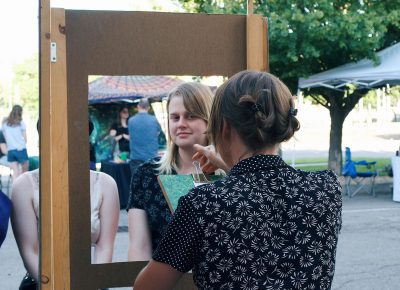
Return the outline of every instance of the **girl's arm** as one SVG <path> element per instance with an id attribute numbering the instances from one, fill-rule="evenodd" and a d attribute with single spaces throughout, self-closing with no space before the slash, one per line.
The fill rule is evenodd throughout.
<path id="1" fill-rule="evenodd" d="M 26 269 L 30 274 L 30 275 L 36 279 L 38 278 L 39 251 L 38 236 L 38 231 L 37 220 L 33 205 L 33 188 L 28 176 L 24 174 L 17 178 L 12 187 L 12 205 L 11 222 L 13 231 L 18 247 L 21 256 Z"/>
<path id="2" fill-rule="evenodd" d="M 118 141 L 123 138 L 123 134 L 117 135 L 117 131 L 115 129 L 111 129 L 109 133 L 110 136 L 114 137 L 114 140 L 117 141 Z"/>
<path id="3" fill-rule="evenodd" d="M 113 178 L 105 174 L 100 175 L 101 180 L 102 200 L 100 208 L 100 235 L 95 247 L 94 263 L 98 264 L 101 263 L 108 263 L 112 262 L 114 243 L 116 235 L 118 229 L 119 213 L 119 200 L 118 189 L 116 183 Z"/>
<path id="4" fill-rule="evenodd" d="M 133 208 L 128 210 L 128 214 L 129 243 L 128 258 L 129 261 L 147 261 L 151 259 L 152 253 L 152 247 L 151 236 L 148 223 L 147 215 L 145 211 L 141 209 Z"/>
<path id="5" fill-rule="evenodd" d="M 6 143 L 0 143 L 0 148 L 1 152 L 5 155 L 7 155 L 7 151 L 8 153 Z"/>
<path id="6" fill-rule="evenodd" d="M 139 274 L 134 283 L 134 290 L 167 290 L 172 289 L 184 273 L 180 272 L 169 265 L 152 260 L 148 264 Z"/>
<path id="7" fill-rule="evenodd" d="M 26 144 L 27 142 L 27 136 L 26 131 L 23 131 L 23 137 L 25 141 Z"/>

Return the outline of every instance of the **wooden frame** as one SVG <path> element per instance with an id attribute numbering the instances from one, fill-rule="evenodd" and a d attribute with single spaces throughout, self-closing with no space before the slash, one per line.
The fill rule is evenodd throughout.
<path id="1" fill-rule="evenodd" d="M 50 114 L 51 110 L 50 103 L 50 4 L 49 0 L 39 0 L 40 7 L 39 12 L 39 30 L 40 46 L 39 63 L 40 81 L 39 85 L 40 129 L 39 139 L 40 145 L 40 209 L 39 234 L 41 238 L 39 253 L 40 257 L 39 262 L 39 274 L 41 278 L 41 289 L 48 290 L 53 288 L 53 281 L 51 273 L 52 258 L 52 243 L 51 232 L 52 228 L 51 213 L 52 206 L 51 199 L 51 152 L 50 125 Z"/>
<path id="2" fill-rule="evenodd" d="M 88 123 L 87 96 L 89 75 L 219 75 L 229 76 L 246 68 L 261 70 L 268 70 L 267 28 L 265 19 L 258 15 L 219 15 L 140 12 L 88 11 L 49 9 L 48 1 L 42 0 L 41 27 L 41 142 L 41 261 L 42 289 L 91 289 L 130 286 L 146 262 L 126 262 L 92 265 L 90 257 L 90 223 L 89 170 L 89 152 L 87 139 Z M 189 275 L 184 275 L 176 289 L 193 289 L 193 284 Z M 50 62 L 50 42 L 56 44 L 56 60 Z"/>

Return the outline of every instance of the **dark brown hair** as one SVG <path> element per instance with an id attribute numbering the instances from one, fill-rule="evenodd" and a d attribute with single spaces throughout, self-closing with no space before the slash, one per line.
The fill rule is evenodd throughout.
<path id="1" fill-rule="evenodd" d="M 14 105 L 6 121 L 7 125 L 12 126 L 16 126 L 20 124 L 22 120 L 22 107 L 19 105 Z"/>
<path id="2" fill-rule="evenodd" d="M 237 73 L 229 79 L 217 89 L 216 94 L 214 98 L 207 131 L 212 141 L 218 149 L 220 142 L 222 126 L 224 121 L 228 122 L 237 132 L 247 147 L 252 150 L 259 150 L 289 140 L 300 127 L 299 123 L 295 116 L 293 97 L 285 84 L 272 74 L 261 72 L 248 70 Z"/>
<path id="3" fill-rule="evenodd" d="M 128 118 L 128 120 L 130 115 L 129 111 L 129 107 L 126 105 L 122 105 L 121 107 L 120 105 L 118 112 L 117 121 L 118 125 L 121 125 L 122 124 L 121 120 L 121 116 L 120 115 L 122 111 L 126 109 L 126 111 L 127 109 L 129 114 Z"/>

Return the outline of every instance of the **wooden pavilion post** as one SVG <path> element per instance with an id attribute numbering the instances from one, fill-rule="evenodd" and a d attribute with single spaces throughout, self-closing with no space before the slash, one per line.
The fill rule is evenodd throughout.
<path id="1" fill-rule="evenodd" d="M 40 208 L 39 231 L 40 242 L 39 245 L 39 263 L 40 289 L 47 290 L 53 289 L 52 270 L 52 243 L 51 239 L 52 235 L 52 223 L 51 219 L 52 215 L 51 206 L 51 181 L 49 177 L 51 176 L 50 164 L 51 158 L 50 118 L 50 74 L 51 76 L 50 58 L 50 0 L 40 0 L 39 15 L 39 49 L 39 78 L 40 82 L 39 86 L 40 130 L 39 138 L 40 142 Z"/>
<path id="2" fill-rule="evenodd" d="M 260 15 L 253 14 L 253 0 L 248 0 L 247 3 L 246 31 L 247 53 L 247 69 L 252 69 L 262 71 L 269 71 L 269 67 L 268 65 L 269 61 L 268 56 L 268 31 L 267 20 Z"/>
<path id="3" fill-rule="evenodd" d="M 50 0 L 42 0 L 40 13 L 41 25 L 40 39 L 41 43 L 40 76 L 40 118 L 41 122 L 40 127 L 40 233 L 41 240 L 40 253 L 40 265 L 41 289 L 70 289 L 71 278 L 70 273 L 70 265 L 69 208 L 68 159 L 67 101 L 66 68 L 65 14 L 63 9 L 50 9 Z"/>
<path id="4" fill-rule="evenodd" d="M 50 128 L 51 144 L 51 179 L 52 223 L 53 261 L 52 265 L 53 273 L 53 278 L 55 289 L 70 289 L 71 278 L 70 267 L 70 250 L 69 191 L 68 132 L 67 99 L 67 80 L 66 57 L 65 18 L 65 13 L 64 9 L 51 9 L 51 45 L 52 49 L 51 62 L 51 76 L 50 80 L 51 90 L 51 100 L 50 104 L 51 114 L 51 124 Z M 55 54 L 54 53 L 54 44 L 56 45 Z"/>

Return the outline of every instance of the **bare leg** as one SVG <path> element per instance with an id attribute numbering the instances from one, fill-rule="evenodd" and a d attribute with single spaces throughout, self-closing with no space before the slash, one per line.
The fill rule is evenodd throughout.
<path id="1" fill-rule="evenodd" d="M 22 170 L 21 174 L 28 171 L 29 167 L 29 161 L 25 161 L 21 166 Z"/>
<path id="2" fill-rule="evenodd" d="M 10 162 L 10 167 L 13 171 L 13 181 L 15 181 L 15 180 L 21 173 L 20 167 L 18 162 Z"/>

